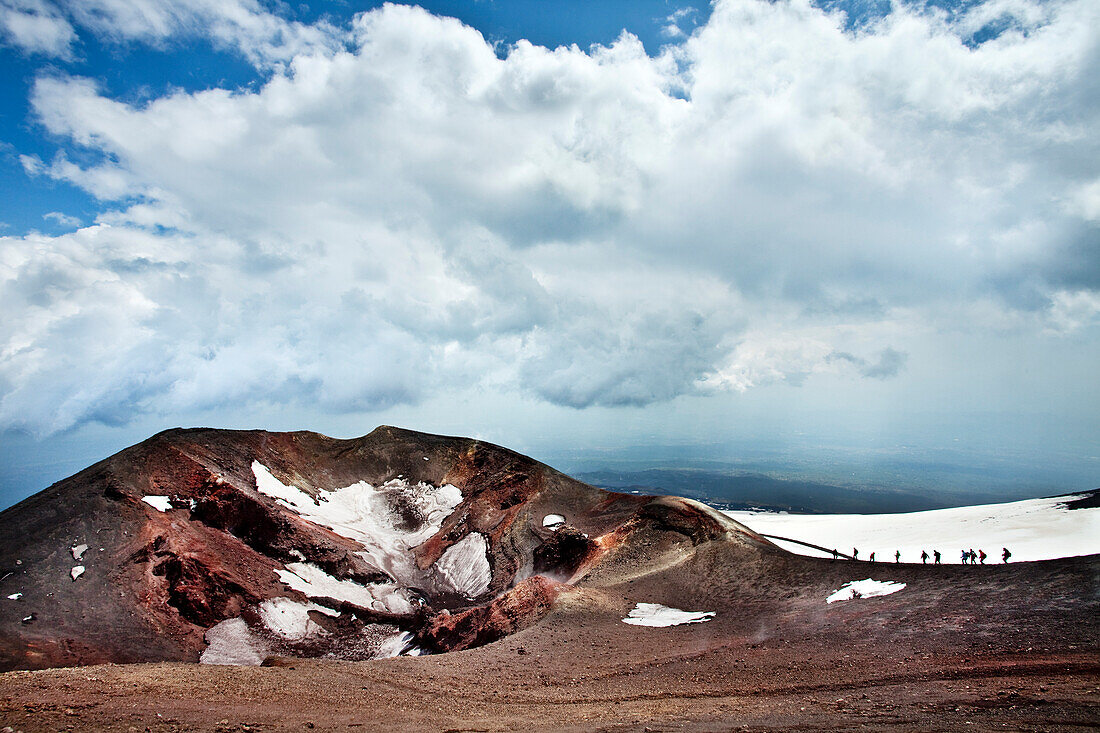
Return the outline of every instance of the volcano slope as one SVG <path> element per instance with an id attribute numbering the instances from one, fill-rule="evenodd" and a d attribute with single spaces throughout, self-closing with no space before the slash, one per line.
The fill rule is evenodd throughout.
<path id="1" fill-rule="evenodd" d="M 530 459 L 491 444 L 382 427 L 361 439 L 341 441 L 310 433 L 171 430 L 103 461 L 0 514 L 0 662 L 9 670 L 98 664 L 0 675 L 0 724 L 23 730 L 361 729 L 797 729 L 814 728 L 1075 730 L 1100 725 L 1100 561 L 1096 556 L 1002 566 L 925 566 L 839 562 L 790 555 L 735 521 L 690 500 L 609 493 L 582 484 Z M 624 623 L 641 603 L 714 614 L 684 625 L 657 627 Z M 825 603 L 844 583 L 869 578 L 906 585 L 890 595 Z"/>

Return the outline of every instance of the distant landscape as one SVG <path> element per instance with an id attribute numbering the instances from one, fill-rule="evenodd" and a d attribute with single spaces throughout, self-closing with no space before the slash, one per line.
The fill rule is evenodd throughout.
<path id="1" fill-rule="evenodd" d="M 815 514 L 848 513 L 886 513 L 909 512 L 963 506 L 977 502 L 975 492 L 946 489 L 913 489 L 863 486 L 842 486 L 804 480 L 775 478 L 761 473 L 710 471 L 698 469 L 662 469 L 635 471 L 594 471 L 575 474 L 576 478 L 601 488 L 615 491 L 657 495 L 671 494 L 697 499 L 722 509 L 757 509 Z M 999 492 L 999 500 L 1029 498 L 1033 495 L 1027 488 Z"/>

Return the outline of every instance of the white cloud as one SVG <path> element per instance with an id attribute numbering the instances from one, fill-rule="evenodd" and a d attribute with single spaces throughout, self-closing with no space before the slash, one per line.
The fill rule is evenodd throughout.
<path id="1" fill-rule="evenodd" d="M 63 212 L 52 211 L 43 215 L 44 219 L 55 221 L 59 226 L 67 228 L 75 228 L 80 226 L 82 222 L 79 218 L 64 214 Z"/>
<path id="2" fill-rule="evenodd" d="M 65 6 L 77 23 L 97 34 L 120 42 L 139 41 L 149 43 L 159 43 L 176 36 L 206 36 L 216 44 L 239 52 L 255 65 L 263 67 L 278 66 L 298 55 L 332 50 L 341 46 L 342 38 L 335 28 L 323 22 L 311 26 L 285 19 L 269 11 L 256 0 L 66 0 Z"/>
<path id="3" fill-rule="evenodd" d="M 0 0 L 0 33 L 7 42 L 28 52 L 66 59 L 72 59 L 72 46 L 76 40 L 76 32 L 66 18 L 53 6 L 44 0 Z"/>
<path id="4" fill-rule="evenodd" d="M 1011 13 L 1027 30 L 968 46 L 978 9 L 962 24 L 900 8 L 856 34 L 803 0 L 718 2 L 706 26 L 654 59 L 628 34 L 607 48 L 547 50 L 521 41 L 502 59 L 477 31 L 410 6 L 388 6 L 359 16 L 350 30 L 294 25 L 247 3 L 224 5 L 98 0 L 79 11 L 80 22 L 132 38 L 160 40 L 212 17 L 214 38 L 275 69 L 262 89 L 170 93 L 137 106 L 109 97 L 90 79 L 43 75 L 31 100 L 40 123 L 72 146 L 49 163 L 24 155 L 27 172 L 69 181 L 111 204 L 93 226 L 62 237 L 10 237 L 0 241 L 0 298 L 10 318 L 0 349 L 0 424 L 52 430 L 89 420 L 118 420 L 130 408 L 169 413 L 187 406 L 299 401 L 333 412 L 373 409 L 472 384 L 517 392 L 569 407 L 648 404 L 685 394 L 801 380 L 812 374 L 886 379 L 902 371 L 912 332 L 942 326 L 940 313 L 973 307 L 988 322 L 1064 332 L 1092 323 L 1084 315 L 1100 284 L 1066 263 L 1087 254 L 1097 107 L 1083 80 L 1097 78 L 1095 48 L 1100 9 L 1086 0 L 1043 6 L 998 4 L 989 17 Z"/>

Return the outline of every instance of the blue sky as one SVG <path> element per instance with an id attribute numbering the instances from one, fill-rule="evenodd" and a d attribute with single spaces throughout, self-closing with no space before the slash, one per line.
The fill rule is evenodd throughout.
<path id="1" fill-rule="evenodd" d="M 777 464 L 821 461 L 822 475 L 900 460 L 917 466 L 942 459 L 1017 473 L 1026 485 L 1075 489 L 1099 484 L 1100 318 L 1099 10 L 1094 2 L 1011 0 L 929 4 L 732 0 L 716 2 L 437 2 L 419 6 L 364 4 L 274 5 L 252 0 L 0 0 L 0 305 L 0 505 L 9 503 L 159 429 L 179 425 L 305 429 L 351 437 L 383 423 L 482 437 L 550 460 L 592 462 L 642 445 L 735 459 L 758 452 Z"/>

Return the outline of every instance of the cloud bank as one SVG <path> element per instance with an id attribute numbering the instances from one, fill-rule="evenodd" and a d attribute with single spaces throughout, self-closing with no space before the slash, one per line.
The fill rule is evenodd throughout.
<path id="1" fill-rule="evenodd" d="M 48 433 L 91 421 L 124 422 L 135 413 L 265 403 L 302 403 L 332 412 L 373 410 L 460 388 L 494 389 L 570 407 L 638 405 L 783 381 L 796 385 L 815 372 L 882 381 L 905 370 L 908 336 L 958 328 L 1062 334 L 1093 326 L 1100 311 L 1100 142 L 1100 6 L 1088 0 L 1049 3 L 991 0 L 954 16 L 898 5 L 889 15 L 859 28 L 802 0 L 720 0 L 706 24 L 653 57 L 628 33 L 608 47 L 546 49 L 521 41 L 500 54 L 476 30 L 412 7 L 389 5 L 357 16 L 350 28 L 290 23 L 253 4 L 96 1 L 68 8 L 21 0 L 0 14 L 9 42 L 63 59 L 75 51 L 73 26 L 149 44 L 200 27 L 269 74 L 261 89 L 172 92 L 139 104 L 111 97 L 93 80 L 56 72 L 38 77 L 31 99 L 36 122 L 67 146 L 52 160 L 23 156 L 27 174 L 67 181 L 101 200 L 98 221 L 67 234 L 0 237 L 0 426 Z"/>

